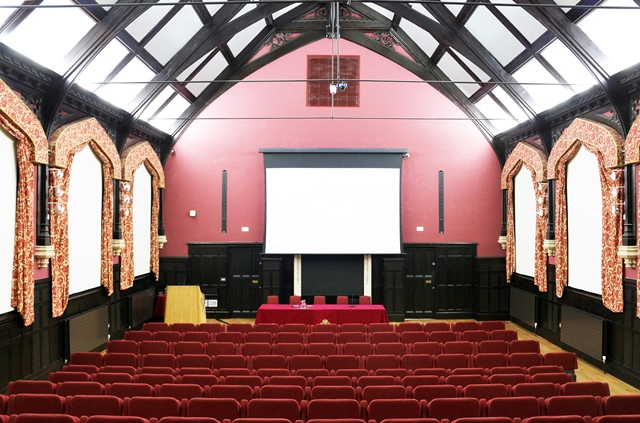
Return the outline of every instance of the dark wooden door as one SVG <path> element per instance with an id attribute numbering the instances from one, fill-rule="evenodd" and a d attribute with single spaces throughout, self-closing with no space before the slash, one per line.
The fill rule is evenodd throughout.
<path id="1" fill-rule="evenodd" d="M 433 247 L 419 246 L 421 247 L 411 247 L 405 248 L 405 316 L 407 319 L 416 318 L 430 318 L 434 316 L 435 304 L 435 283 L 434 279 L 435 253 L 436 249 Z"/>
<path id="2" fill-rule="evenodd" d="M 436 247 L 435 274 L 435 312 L 437 318 L 470 318 L 475 317 L 475 302 L 473 265 L 475 253 L 475 244 L 463 245 L 440 246 Z"/>
<path id="3" fill-rule="evenodd" d="M 252 246 L 233 247 L 229 249 L 230 278 L 229 283 L 229 307 L 231 317 L 253 317 L 257 313 L 257 309 L 263 301 L 260 264 L 261 246 L 250 245 Z"/>
<path id="4" fill-rule="evenodd" d="M 216 318 L 219 317 L 225 317 L 229 316 L 227 270 L 227 248 L 223 246 L 217 246 L 209 244 L 200 244 L 194 243 L 189 245 L 189 252 L 191 264 L 188 281 L 189 285 L 199 285 L 202 291 L 205 295 L 207 316 Z"/>

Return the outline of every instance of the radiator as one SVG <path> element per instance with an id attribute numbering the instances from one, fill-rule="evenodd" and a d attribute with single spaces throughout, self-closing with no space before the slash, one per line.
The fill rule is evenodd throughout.
<path id="1" fill-rule="evenodd" d="M 586 313 L 574 308 L 566 306 L 562 306 L 561 311 L 561 342 L 599 361 L 602 359 L 603 355 L 605 339 L 605 319 Z"/>
<path id="2" fill-rule="evenodd" d="M 108 322 L 108 306 L 103 306 L 68 319 L 68 347 L 69 355 L 74 352 L 91 351 L 97 350 L 103 347 L 107 343 L 109 331 Z"/>
<path id="3" fill-rule="evenodd" d="M 536 319 L 536 296 L 533 294 L 517 288 L 511 287 L 510 292 L 510 315 L 514 318 L 532 327 L 535 327 Z"/>
<path id="4" fill-rule="evenodd" d="M 132 328 L 136 328 L 151 319 L 154 315 L 155 298 L 156 296 L 154 288 L 150 288 L 139 292 L 131 296 L 132 316 L 131 321 Z"/>

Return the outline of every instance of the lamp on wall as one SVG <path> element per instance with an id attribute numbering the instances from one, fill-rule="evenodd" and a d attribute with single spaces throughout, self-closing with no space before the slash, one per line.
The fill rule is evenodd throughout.
<path id="1" fill-rule="evenodd" d="M 344 92 L 347 88 L 347 81 L 341 81 L 340 58 L 340 30 L 339 17 L 340 7 L 339 2 L 332 2 L 330 5 L 330 10 L 329 17 L 330 25 L 327 26 L 327 37 L 332 39 L 331 82 L 329 86 L 330 93 L 333 97 L 339 91 Z M 334 55 L 334 50 L 338 52 Z M 337 68 L 337 78 L 335 74 Z M 335 66 L 334 63 L 334 58 L 335 60 Z"/>
<path id="2" fill-rule="evenodd" d="M 121 218 L 130 215 L 131 199 L 130 190 L 131 192 L 131 184 L 126 181 L 120 181 L 120 210 Z M 113 238 L 112 241 L 112 248 L 114 256 L 120 256 L 126 245 L 122 238 Z"/>

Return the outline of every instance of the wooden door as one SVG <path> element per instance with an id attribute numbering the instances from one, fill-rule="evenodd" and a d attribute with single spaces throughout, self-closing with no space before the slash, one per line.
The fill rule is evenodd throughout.
<path id="1" fill-rule="evenodd" d="M 430 318 L 434 316 L 435 302 L 435 283 L 434 278 L 435 256 L 435 248 L 426 246 L 419 246 L 405 248 L 405 316 L 407 319 L 416 318 Z"/>

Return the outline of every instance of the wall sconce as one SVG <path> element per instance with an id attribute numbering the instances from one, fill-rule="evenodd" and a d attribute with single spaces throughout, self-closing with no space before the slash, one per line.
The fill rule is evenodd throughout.
<path id="1" fill-rule="evenodd" d="M 131 183 L 124 181 L 126 182 L 121 182 L 121 191 L 122 193 L 120 197 L 120 211 L 123 216 L 128 217 L 131 212 L 130 208 L 131 204 L 131 198 L 130 194 L 131 188 Z"/>
<path id="2" fill-rule="evenodd" d="M 166 235 L 158 235 L 157 240 L 159 249 L 163 249 L 164 243 L 165 245 L 168 241 Z"/>
<path id="3" fill-rule="evenodd" d="M 507 241 L 507 237 L 503 235 L 502 235 L 498 237 L 498 242 L 501 246 L 503 250 L 506 250 Z"/>
<path id="4" fill-rule="evenodd" d="M 50 212 L 55 214 L 59 214 L 64 213 L 65 209 L 64 198 L 65 192 L 61 187 L 64 174 L 63 170 L 59 169 L 52 169 L 51 172 L 49 190 L 49 200 Z"/>

